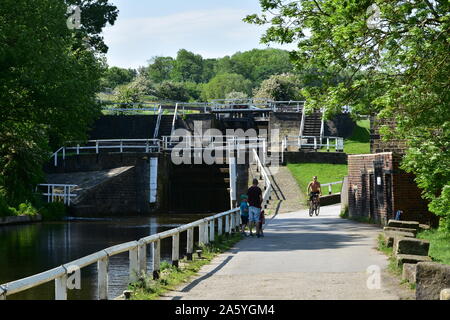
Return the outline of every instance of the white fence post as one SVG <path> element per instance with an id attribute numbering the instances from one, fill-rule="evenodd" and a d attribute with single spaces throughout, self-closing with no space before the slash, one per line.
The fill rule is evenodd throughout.
<path id="1" fill-rule="evenodd" d="M 222 235 L 223 231 L 223 219 L 224 218 L 220 217 L 218 219 L 218 234 L 219 236 Z"/>
<path id="2" fill-rule="evenodd" d="M 160 252 L 161 240 L 159 239 L 151 243 L 153 244 L 152 245 L 153 259 L 152 265 L 153 275 L 153 279 L 159 279 L 160 269 Z"/>
<path id="3" fill-rule="evenodd" d="M 100 153 L 99 152 L 99 143 L 100 142 L 96 141 L 96 154 Z"/>
<path id="4" fill-rule="evenodd" d="M 199 225 L 199 241 L 198 241 L 200 246 L 205 244 L 204 238 L 205 230 L 204 231 L 205 227 L 203 223 Z"/>
<path id="5" fill-rule="evenodd" d="M 209 240 L 208 227 L 208 223 L 206 222 L 204 222 L 204 235 L 203 233 L 204 242 L 205 244 L 209 244 L 210 241 Z"/>
<path id="6" fill-rule="evenodd" d="M 193 258 L 193 254 L 194 236 L 194 228 L 189 228 L 187 231 L 187 258 L 188 260 L 192 260 Z"/>
<path id="7" fill-rule="evenodd" d="M 214 219 L 210 221 L 209 230 L 209 240 L 210 242 L 214 242 L 215 240 L 215 224 Z"/>
<path id="8" fill-rule="evenodd" d="M 147 245 L 144 243 L 139 243 L 138 250 L 139 269 L 139 273 L 142 275 L 147 273 Z"/>
<path id="9" fill-rule="evenodd" d="M 328 186 L 328 190 L 330 195 L 332 194 L 332 186 L 330 183 Z"/>
<path id="10" fill-rule="evenodd" d="M 230 222 L 229 215 L 226 215 L 225 218 L 225 232 L 226 234 L 230 234 Z"/>
<path id="11" fill-rule="evenodd" d="M 138 277 L 139 268 L 138 257 L 138 248 L 134 248 L 129 250 L 129 265 L 130 281 L 133 282 L 137 281 Z"/>
<path id="12" fill-rule="evenodd" d="M 108 298 L 108 286 L 109 278 L 108 274 L 109 268 L 109 259 L 110 258 L 106 257 L 97 262 L 98 276 L 98 292 L 99 300 L 107 300 Z"/>
<path id="13" fill-rule="evenodd" d="M 55 300 L 67 300 L 67 274 L 65 274 L 55 279 Z"/>
<path id="14" fill-rule="evenodd" d="M 178 267 L 179 263 L 179 233 L 178 233 L 172 236 L 172 265 Z"/>

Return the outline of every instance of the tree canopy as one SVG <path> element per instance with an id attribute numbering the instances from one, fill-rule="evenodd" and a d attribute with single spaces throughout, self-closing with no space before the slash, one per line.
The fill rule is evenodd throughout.
<path id="1" fill-rule="evenodd" d="M 263 42 L 296 43 L 299 49 L 291 54 L 294 65 L 317 70 L 315 77 L 323 86 L 307 86 L 302 91 L 311 107 L 326 107 L 328 115 L 339 112 L 342 106 L 350 105 L 355 114 L 375 114 L 380 118 L 390 118 L 396 121 L 395 128 L 384 127 L 384 137 L 394 136 L 408 140 L 409 148 L 403 162 L 403 168 L 415 174 L 417 183 L 423 190 L 424 197 L 430 200 L 430 210 L 443 217 L 442 223 L 450 231 L 450 159 L 449 155 L 450 121 L 449 79 L 450 69 L 450 45 L 448 36 L 450 29 L 450 3 L 446 1 L 404 1 L 400 0 L 386 1 L 369 1 L 305 0 L 297 1 L 259 0 L 264 14 L 247 16 L 246 22 L 270 26 L 262 39 Z M 342 82 L 332 81 L 339 75 L 345 75 Z"/>

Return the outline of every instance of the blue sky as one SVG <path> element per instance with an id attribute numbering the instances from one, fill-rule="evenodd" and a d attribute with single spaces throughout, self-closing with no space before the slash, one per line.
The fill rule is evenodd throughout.
<path id="1" fill-rule="evenodd" d="M 114 26 L 107 27 L 104 32 L 105 41 L 109 48 L 107 57 L 109 66 L 117 66 L 125 68 L 136 68 L 140 66 L 147 65 L 147 61 L 154 56 L 175 56 L 179 49 L 183 48 L 199 54 L 206 58 L 215 58 L 233 54 L 238 51 L 244 51 L 256 48 L 264 48 L 268 46 L 260 44 L 260 38 L 266 27 L 262 27 L 245 23 L 241 20 L 247 15 L 260 12 L 259 0 L 110 0 L 120 11 L 119 16 Z M 270 45 L 277 48 L 293 49 L 292 45 L 288 46 Z"/>

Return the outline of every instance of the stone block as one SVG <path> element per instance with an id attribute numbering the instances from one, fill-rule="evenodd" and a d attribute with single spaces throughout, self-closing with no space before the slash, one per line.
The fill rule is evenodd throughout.
<path id="1" fill-rule="evenodd" d="M 388 227 L 405 228 L 412 228 L 418 230 L 419 228 L 419 222 L 415 221 L 406 221 L 392 220 L 392 219 L 388 221 Z"/>
<path id="2" fill-rule="evenodd" d="M 405 280 L 406 280 L 410 283 L 415 284 L 416 282 L 416 270 L 417 264 L 405 263 L 403 265 L 402 279 Z"/>
<path id="3" fill-rule="evenodd" d="M 409 232 L 414 234 L 415 237 L 417 233 L 417 229 L 413 228 L 406 228 L 388 227 L 384 227 L 384 231 L 392 231 L 397 232 L 395 231 L 402 232 Z"/>
<path id="4" fill-rule="evenodd" d="M 439 300 L 442 290 L 450 288 L 450 265 L 446 265 L 438 263 L 432 262 L 421 262 L 417 264 L 416 281 L 416 300 Z"/>
<path id="5" fill-rule="evenodd" d="M 425 224 L 419 224 L 419 230 L 423 231 L 424 230 L 429 230 L 431 227 L 429 225 Z"/>
<path id="6" fill-rule="evenodd" d="M 416 236 L 412 233 L 408 232 L 401 232 L 395 231 L 397 232 L 391 231 L 386 231 L 384 232 L 385 238 L 385 245 L 388 247 L 393 247 L 395 239 L 399 237 L 408 237 L 413 238 Z"/>
<path id="7" fill-rule="evenodd" d="M 429 247 L 430 245 L 429 241 L 411 238 L 403 237 L 397 237 L 394 241 L 394 245 L 393 249 L 394 255 L 403 254 L 409 255 L 428 256 Z"/>
<path id="8" fill-rule="evenodd" d="M 406 263 L 415 264 L 416 264 L 420 262 L 431 262 L 431 258 L 427 256 L 409 255 L 404 254 L 400 254 L 396 256 L 397 260 L 397 264 L 400 266 Z M 416 274 L 416 280 L 417 278 L 417 272 Z"/>

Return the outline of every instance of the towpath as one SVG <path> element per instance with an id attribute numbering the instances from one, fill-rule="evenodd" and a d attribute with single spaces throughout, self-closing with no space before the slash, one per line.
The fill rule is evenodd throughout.
<path id="1" fill-rule="evenodd" d="M 377 236 L 381 229 L 371 225 L 358 223 L 339 218 L 340 205 L 323 207 L 319 217 L 309 217 L 308 212 L 304 210 L 278 215 L 270 221 L 266 227 L 264 238 L 247 238 L 239 242 L 229 251 L 215 258 L 210 265 L 204 266 L 197 277 L 191 283 L 166 294 L 162 299 L 212 300 L 257 299 L 285 300 L 296 299 L 343 299 L 347 300 L 360 299 L 366 300 L 377 299 L 412 299 L 414 295 L 412 291 L 399 285 L 399 281 L 387 273 L 386 268 L 388 264 L 387 257 L 376 250 Z M 379 289 L 368 288 L 367 283 L 370 276 L 367 272 L 368 268 L 373 271 L 379 268 L 381 281 Z M 375 282 L 369 281 L 372 285 L 376 284 L 376 278 Z"/>

